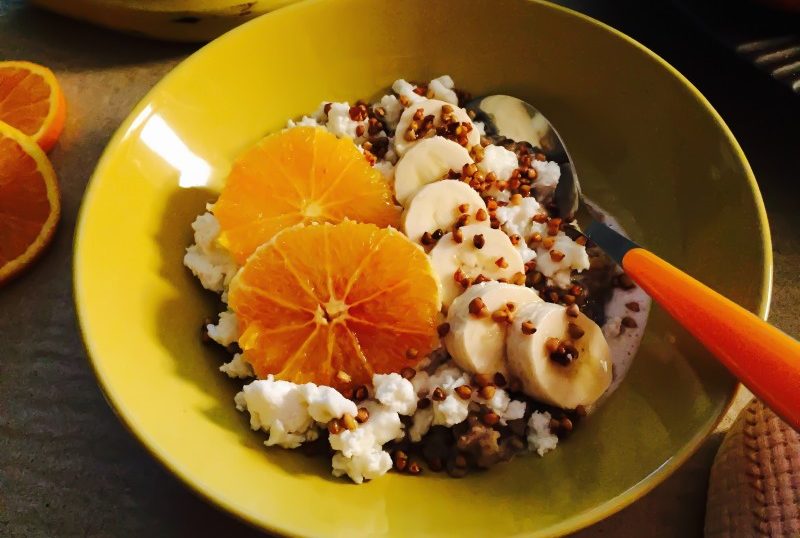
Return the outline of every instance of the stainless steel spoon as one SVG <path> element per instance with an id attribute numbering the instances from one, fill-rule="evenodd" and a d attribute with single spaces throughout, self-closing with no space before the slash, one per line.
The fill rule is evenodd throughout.
<path id="1" fill-rule="evenodd" d="M 561 174 L 550 209 L 566 222 L 575 224 L 573 232 L 582 234 L 595 243 L 623 268 L 629 277 L 633 280 L 712 353 L 755 394 L 793 427 L 800 430 L 800 343 L 602 223 L 602 217 L 584 200 L 574 165 L 563 141 L 553 126 L 536 108 L 522 100 L 507 95 L 493 95 L 471 101 L 467 106 L 486 127 L 486 135 L 499 142 L 505 139 L 528 143 L 560 166 Z"/>

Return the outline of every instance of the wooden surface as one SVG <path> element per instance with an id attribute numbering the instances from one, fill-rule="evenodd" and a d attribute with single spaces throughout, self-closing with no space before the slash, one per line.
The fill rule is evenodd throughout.
<path id="1" fill-rule="evenodd" d="M 30 8 L 18 0 L 0 0 L 0 58 L 37 61 L 53 68 L 63 85 L 70 107 L 64 135 L 51 156 L 63 188 L 63 217 L 52 247 L 30 272 L 0 291 L 0 536 L 115 536 L 255 536 L 259 534 L 198 499 L 150 457 L 124 429 L 104 401 L 85 356 L 74 313 L 71 278 L 72 236 L 85 185 L 111 133 L 148 89 L 196 47 L 144 41 L 87 26 Z M 667 2 L 563 1 L 621 29 L 662 54 L 701 89 L 725 118 L 746 151 L 764 192 L 772 225 L 775 256 L 775 293 L 771 320 L 790 334 L 800 335 L 800 257 L 798 187 L 800 180 L 800 140 L 797 133 L 798 100 L 700 33 Z M 634 505 L 577 535 L 583 538 L 602 536 L 688 537 L 701 535 L 709 467 L 722 436 L 717 433 L 672 477 Z M 748 396 L 744 395 L 720 427 L 723 431 Z"/>

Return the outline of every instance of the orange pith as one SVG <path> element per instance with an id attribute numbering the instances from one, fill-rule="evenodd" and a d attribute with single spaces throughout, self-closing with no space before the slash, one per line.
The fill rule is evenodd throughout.
<path id="1" fill-rule="evenodd" d="M 29 264 L 44 248 L 52 237 L 60 212 L 59 194 L 55 174 L 47 157 L 34 141 L 9 125 L 0 122 L 0 284 L 12 277 Z"/>
<path id="2" fill-rule="evenodd" d="M 339 224 L 297 226 L 285 230 L 255 252 L 233 280 L 229 292 L 229 305 L 237 314 L 241 336 L 238 342 L 259 378 L 273 373 L 278 378 L 299 383 L 312 382 L 336 387 L 344 393 L 361 384 L 369 385 L 373 373 L 399 372 L 404 366 L 412 366 L 438 345 L 436 326 L 440 304 L 438 284 L 425 253 L 398 231 L 345 220 Z"/>
<path id="3" fill-rule="evenodd" d="M 231 252 L 238 263 L 243 264 L 249 255 L 283 229 L 300 223 L 323 222 L 340 222 L 345 218 L 375 224 L 382 227 L 399 225 L 399 209 L 394 205 L 391 190 L 379 171 L 370 166 L 351 140 L 341 139 L 322 129 L 311 127 L 296 127 L 264 138 L 236 161 L 213 211 L 221 226 L 220 242 Z"/>
<path id="4" fill-rule="evenodd" d="M 33 139 L 45 151 L 49 151 L 55 144 L 63 128 L 66 114 L 66 105 L 63 93 L 54 75 L 48 68 L 28 62 L 14 61 L 0 62 L 0 120 L 16 128 Z"/>

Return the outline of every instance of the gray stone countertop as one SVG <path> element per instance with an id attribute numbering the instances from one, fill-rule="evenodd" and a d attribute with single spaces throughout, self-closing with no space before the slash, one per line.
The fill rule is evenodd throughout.
<path id="1" fill-rule="evenodd" d="M 199 499 L 148 455 L 116 419 L 97 386 L 80 339 L 73 306 L 71 272 L 73 232 L 85 186 L 111 134 L 136 103 L 171 68 L 197 47 L 146 41 L 73 22 L 28 6 L 19 0 L 0 0 L 0 59 L 25 59 L 51 66 L 62 83 L 70 108 L 65 132 L 51 156 L 62 186 L 63 216 L 52 246 L 39 262 L 21 278 L 0 290 L 0 536 L 38 537 L 61 536 L 258 536 L 256 532 Z M 775 275 L 771 321 L 792 335 L 800 335 L 800 237 L 796 232 L 800 219 L 800 153 L 798 99 L 748 68 L 706 38 L 666 2 L 647 7 L 634 0 L 594 1 L 562 1 L 612 24 L 656 50 L 692 80 L 720 111 L 745 149 L 761 185 L 770 217 L 774 243 Z M 615 536 L 685 537 L 702 535 L 708 472 L 722 434 L 717 433 L 675 474 L 642 499 L 612 517 L 577 534 L 582 537 Z M 749 396 L 745 391 L 719 428 L 723 431 Z"/>

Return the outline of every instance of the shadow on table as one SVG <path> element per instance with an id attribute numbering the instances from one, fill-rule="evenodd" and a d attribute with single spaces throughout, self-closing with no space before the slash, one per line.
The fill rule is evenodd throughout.
<path id="1" fill-rule="evenodd" d="M 115 67 L 185 56 L 197 49 L 199 45 L 162 42 L 120 33 L 51 13 L 23 2 L 13 1 L 6 3 L 0 2 L 0 30 L 4 35 L 4 42 L 13 45 L 9 50 L 0 50 L 0 58 L 26 60 L 43 63 L 55 70 L 67 68 L 84 69 Z M 24 50 L 24 57 L 16 57 Z"/>
<path id="2" fill-rule="evenodd" d="M 266 457 L 276 460 L 281 467 L 292 474 L 311 474 L 333 480 L 326 458 L 310 458 L 276 447 L 265 449 L 263 442 L 266 438 L 263 432 L 253 432 L 250 428 L 247 414 L 234 411 L 233 398 L 243 385 L 242 380 L 228 378 L 218 370 L 222 363 L 231 359 L 231 355 L 217 345 L 198 346 L 204 318 L 216 319 L 216 314 L 226 308 L 216 295 L 203 289 L 200 284 L 183 265 L 184 249 L 193 242 L 191 224 L 197 216 L 205 211 L 205 205 L 217 198 L 217 193 L 205 188 L 176 189 L 169 197 L 164 210 L 161 227 L 155 238 L 160 252 L 161 265 L 160 276 L 178 292 L 158 306 L 156 323 L 160 342 L 175 360 L 175 373 L 212 395 L 218 403 L 200 411 L 211 421 L 221 427 L 233 430 L 241 444 L 264 453 Z M 193 349 L 200 352 L 193 356 Z"/>

